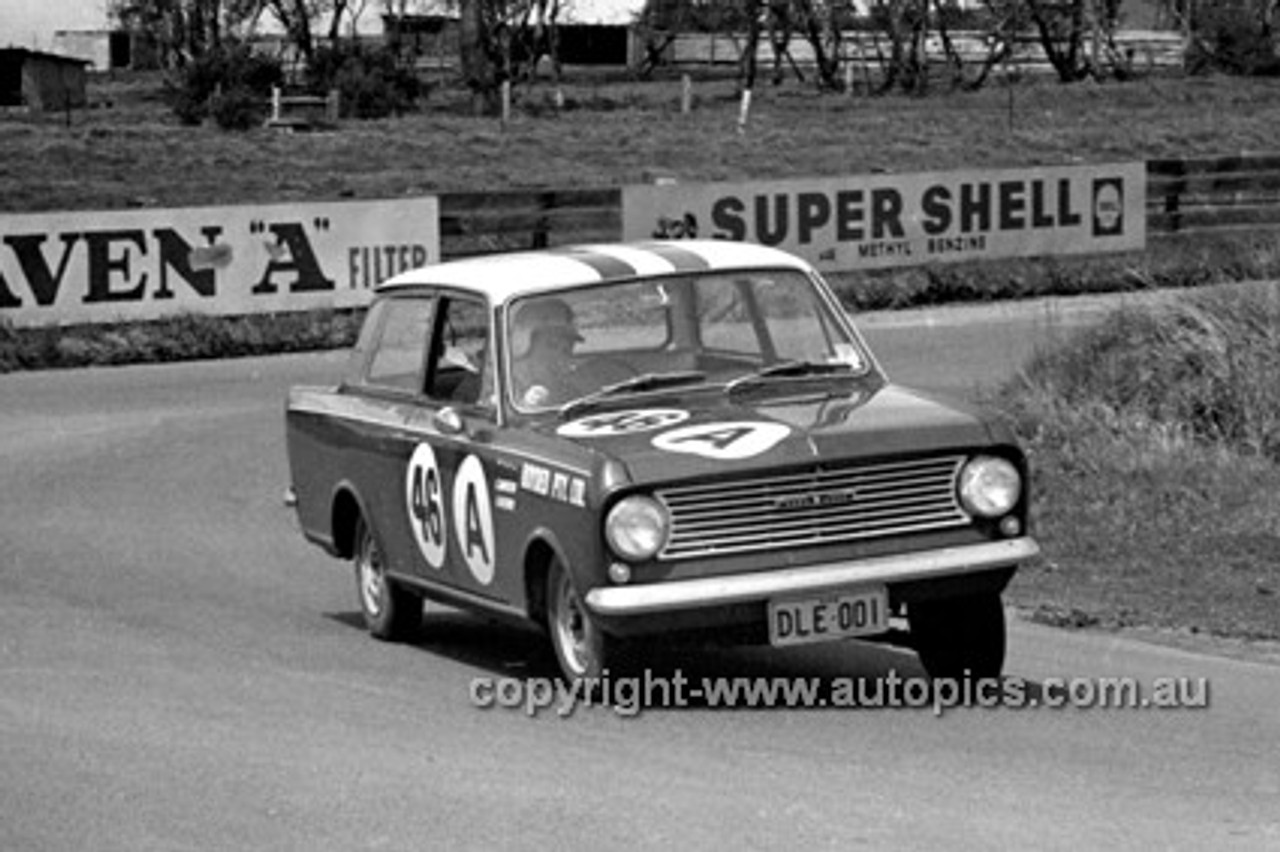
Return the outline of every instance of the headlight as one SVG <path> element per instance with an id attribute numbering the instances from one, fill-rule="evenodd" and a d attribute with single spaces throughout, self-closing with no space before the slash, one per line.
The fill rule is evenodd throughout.
<path id="1" fill-rule="evenodd" d="M 610 510 L 605 521 L 605 536 L 612 549 L 622 558 L 634 561 L 647 560 L 659 552 L 666 543 L 668 532 L 668 516 L 664 507 L 651 497 L 631 496 L 623 499 Z"/>
<path id="2" fill-rule="evenodd" d="M 997 517 L 1010 511 L 1017 503 L 1021 494 L 1022 484 L 1021 477 L 1014 465 L 1005 459 L 989 456 L 976 456 L 966 463 L 959 476 L 959 495 L 965 510 L 982 517 Z"/>

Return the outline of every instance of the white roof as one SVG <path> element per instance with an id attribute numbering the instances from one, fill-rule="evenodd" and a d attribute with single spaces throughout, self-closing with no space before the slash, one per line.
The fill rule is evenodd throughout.
<path id="1" fill-rule="evenodd" d="M 689 272 L 757 268 L 790 268 L 808 271 L 811 267 L 806 262 L 786 252 L 749 243 L 717 240 L 679 240 L 570 246 L 534 251 L 489 255 L 425 266 L 402 273 L 378 285 L 379 292 L 417 285 L 440 285 L 457 287 L 485 293 L 496 304 L 505 303 L 513 298 L 534 293 L 605 282 Z"/>
<path id="2" fill-rule="evenodd" d="M 562 6 L 560 23 L 621 24 L 629 24 L 643 8 L 645 0 L 567 0 Z"/>

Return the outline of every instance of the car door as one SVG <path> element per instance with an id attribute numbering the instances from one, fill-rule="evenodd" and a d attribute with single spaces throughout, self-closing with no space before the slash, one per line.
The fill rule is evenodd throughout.
<path id="1" fill-rule="evenodd" d="M 431 423 L 423 417 L 424 388 L 429 347 L 440 301 L 436 293 L 420 292 L 403 294 L 381 300 L 374 308 L 376 319 L 365 351 L 358 347 L 360 365 L 347 391 L 359 403 L 358 415 L 348 422 L 352 433 L 345 442 L 351 449 L 344 467 L 361 500 L 363 511 L 382 541 L 391 572 L 408 576 L 424 576 L 420 529 L 406 511 L 405 472 L 420 445 L 435 443 L 430 435 Z"/>
<path id="2" fill-rule="evenodd" d="M 497 509 L 510 478 L 498 470 L 496 366 L 493 354 L 492 307 L 477 295 L 448 291 L 441 292 L 428 343 L 423 399 L 413 423 L 421 440 L 412 450 L 405 471 L 405 509 L 421 559 L 418 567 L 426 581 L 439 580 L 472 594 L 501 603 L 518 603 L 524 593 L 517 560 L 509 552 L 504 513 Z"/>

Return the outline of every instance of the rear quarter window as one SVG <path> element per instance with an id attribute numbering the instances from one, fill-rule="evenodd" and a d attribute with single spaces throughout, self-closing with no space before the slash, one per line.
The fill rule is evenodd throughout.
<path id="1" fill-rule="evenodd" d="M 435 303 L 433 298 L 398 298 L 385 300 L 380 306 L 380 321 L 373 332 L 364 384 L 414 392 L 422 391 L 426 349 Z"/>

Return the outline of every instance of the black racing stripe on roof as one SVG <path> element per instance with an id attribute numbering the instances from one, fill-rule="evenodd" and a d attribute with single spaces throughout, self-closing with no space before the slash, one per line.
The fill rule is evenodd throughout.
<path id="1" fill-rule="evenodd" d="M 639 272 L 629 264 L 615 257 L 575 246 L 549 250 L 554 254 L 558 254 L 580 262 L 592 268 L 605 280 L 635 277 Z"/>
<path id="2" fill-rule="evenodd" d="M 702 271 L 710 268 L 710 263 L 702 256 L 691 250 L 665 243 L 647 243 L 640 246 L 640 247 L 657 255 L 673 265 L 678 272 Z"/>

